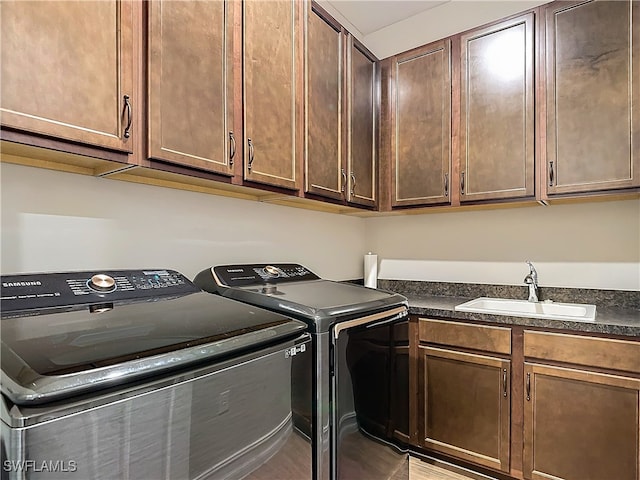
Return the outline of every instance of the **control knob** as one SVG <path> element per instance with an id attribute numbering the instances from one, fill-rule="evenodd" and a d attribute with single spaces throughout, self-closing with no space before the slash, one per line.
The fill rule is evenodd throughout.
<path id="1" fill-rule="evenodd" d="M 277 267 L 269 265 L 268 265 L 263 268 L 263 272 L 272 277 L 279 277 L 281 272 Z"/>
<path id="2" fill-rule="evenodd" d="M 87 285 L 92 289 L 99 292 L 109 292 L 114 291 L 116 287 L 115 280 L 111 276 L 104 274 L 97 274 L 92 276 Z"/>

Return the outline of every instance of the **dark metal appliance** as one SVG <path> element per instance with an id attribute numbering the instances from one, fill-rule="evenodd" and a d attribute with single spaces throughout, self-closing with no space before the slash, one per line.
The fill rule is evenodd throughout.
<path id="1" fill-rule="evenodd" d="M 292 372 L 311 350 L 306 324 L 285 316 L 202 292 L 180 273 L 168 269 L 2 275 L 1 279 L 1 379 L 2 479 L 126 479 L 311 478 L 311 441 L 294 429 L 292 418 Z M 296 456 L 294 464 L 286 465 L 289 456 Z"/>
<path id="2" fill-rule="evenodd" d="M 202 289 L 255 306 L 259 306 L 306 322 L 312 337 L 314 379 L 294 378 L 294 383 L 306 383 L 313 407 L 312 412 L 305 412 L 294 404 L 294 420 L 304 429 L 305 422 L 311 426 L 313 442 L 314 479 L 391 479 L 408 478 L 408 358 L 407 301 L 405 297 L 391 292 L 367 288 L 354 284 L 323 280 L 303 266 L 295 264 L 253 264 L 216 266 L 200 272 L 193 281 Z"/>

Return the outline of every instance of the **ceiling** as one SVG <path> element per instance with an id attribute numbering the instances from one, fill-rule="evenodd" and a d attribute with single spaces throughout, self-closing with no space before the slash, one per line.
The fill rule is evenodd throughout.
<path id="1" fill-rule="evenodd" d="M 446 3 L 451 0 L 438 1 L 392 0 L 378 0 L 365 2 L 361 0 L 328 0 L 329 3 L 355 26 L 361 34 L 368 35 L 376 31 L 420 13 Z"/>
<path id="2" fill-rule="evenodd" d="M 343 25 L 359 40 L 380 59 L 474 28 L 498 19 L 507 17 L 548 2 L 551 0 L 318 0 L 319 4 L 330 14 Z"/>

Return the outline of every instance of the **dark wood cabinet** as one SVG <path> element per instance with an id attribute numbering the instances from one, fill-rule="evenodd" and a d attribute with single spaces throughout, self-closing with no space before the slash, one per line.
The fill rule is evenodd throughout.
<path id="1" fill-rule="evenodd" d="M 10 144 L 5 160 L 107 176 L 132 165 L 139 166 L 126 174 L 186 188 L 205 180 L 234 186 L 210 191 L 249 192 L 241 187 L 256 188 L 250 195 L 281 203 L 299 197 L 330 201 L 335 212 L 345 207 L 395 208 L 512 200 L 551 199 L 595 193 L 638 193 L 640 186 L 640 1 L 584 0 L 559 1 L 380 61 L 314 2 L 296 0 L 193 2 L 107 0 L 84 2 L 2 1 L 0 109 L 3 144 Z M 298 198 L 297 205 L 313 204 Z"/>
<path id="2" fill-rule="evenodd" d="M 607 478 L 634 480 L 639 478 L 640 422 L 640 342 L 541 332 L 524 331 L 524 395 L 524 477 L 533 480 L 553 478 L 568 480 L 596 480 Z M 557 361 L 575 366 L 556 366 Z M 611 370 L 611 374 L 603 373 L 602 369 Z"/>
<path id="3" fill-rule="evenodd" d="M 340 25 L 314 5 L 308 17 L 307 30 L 307 104 L 305 171 L 305 191 L 317 195 L 343 200 L 346 192 L 346 169 L 344 151 L 345 126 L 344 115 L 345 55 L 345 35 Z"/>
<path id="4" fill-rule="evenodd" d="M 231 175 L 236 148 L 233 126 L 233 28 L 232 1 L 201 2 L 153 1 L 148 3 L 148 41 L 149 45 L 148 64 L 148 125 L 149 157 L 156 160 L 162 160 L 224 174 Z"/>
<path id="5" fill-rule="evenodd" d="M 392 206 L 441 204 L 450 202 L 451 149 L 451 41 L 446 39 L 395 57 L 391 63 L 390 73 L 392 88 L 389 117 L 392 165 Z"/>
<path id="6" fill-rule="evenodd" d="M 243 58 L 244 134 L 244 180 L 262 183 L 296 190 L 301 187 L 301 179 L 298 170 L 302 148 L 301 134 L 302 90 L 299 78 L 302 57 L 300 36 L 302 32 L 304 3 L 293 0 L 243 2 L 243 24 L 244 54 Z"/>
<path id="7" fill-rule="evenodd" d="M 597 373 L 579 369 L 572 369 L 525 363 L 526 382 L 524 472 L 525 478 L 535 480 L 553 478 L 569 480 L 598 480 L 606 478 L 621 480 L 636 480 L 638 476 L 639 426 L 640 380 Z"/>
<path id="8" fill-rule="evenodd" d="M 307 64 L 307 79 L 305 181 L 305 192 L 364 206 L 377 206 L 378 108 L 378 84 L 377 59 L 315 3 L 313 7 L 308 19 Z"/>
<path id="9" fill-rule="evenodd" d="M 505 328 L 460 324 L 429 319 L 420 319 L 419 375 L 420 395 L 418 414 L 420 441 L 422 447 L 505 472 L 509 471 L 510 444 L 511 360 L 498 354 L 510 354 L 510 330 Z"/>
<path id="10" fill-rule="evenodd" d="M 460 168 L 459 189 L 461 202 L 534 196 L 535 121 L 534 102 L 534 14 L 530 13 L 487 27 L 461 34 L 460 138 Z"/>
<path id="11" fill-rule="evenodd" d="M 132 151 L 133 136 L 140 134 L 138 126 L 132 123 L 134 110 L 142 107 L 134 94 L 134 49 L 133 40 L 134 20 L 132 3 L 127 1 L 107 0 L 91 2 L 41 1 L 14 1 L 2 2 L 0 41 L 2 45 L 0 106 L 2 126 L 28 132 L 128 153 Z"/>
<path id="12" fill-rule="evenodd" d="M 412 357 L 409 367 L 411 382 L 409 389 L 418 406 L 411 409 L 410 430 L 418 433 L 410 442 L 429 451 L 529 480 L 598 480 L 606 478 L 636 480 L 640 474 L 640 343 L 635 339 L 614 339 L 598 335 L 561 333 L 513 326 L 509 328 L 465 322 L 412 317 L 409 349 Z"/>
<path id="13" fill-rule="evenodd" d="M 348 166 L 347 197 L 348 202 L 368 206 L 375 206 L 377 201 L 377 158 L 378 86 L 378 79 L 376 58 L 350 35 L 348 39 L 347 58 L 347 162 Z"/>
<path id="14" fill-rule="evenodd" d="M 545 183 L 549 195 L 635 187 L 640 186 L 640 8 L 639 1 L 620 1 L 561 2 L 552 4 L 545 9 L 546 39 L 545 53 L 546 63 L 546 176 Z"/>

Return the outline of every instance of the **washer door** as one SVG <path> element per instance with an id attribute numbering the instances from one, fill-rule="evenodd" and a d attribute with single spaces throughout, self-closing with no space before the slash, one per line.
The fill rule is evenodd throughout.
<path id="1" fill-rule="evenodd" d="M 408 415 L 409 408 L 408 381 L 408 342 L 406 309 L 401 308 L 384 313 L 336 324 L 333 329 L 332 342 L 334 359 L 331 386 L 331 393 L 334 407 L 332 412 L 331 433 L 332 471 L 335 479 L 384 478 L 408 478 L 408 456 L 406 448 L 409 428 Z"/>

